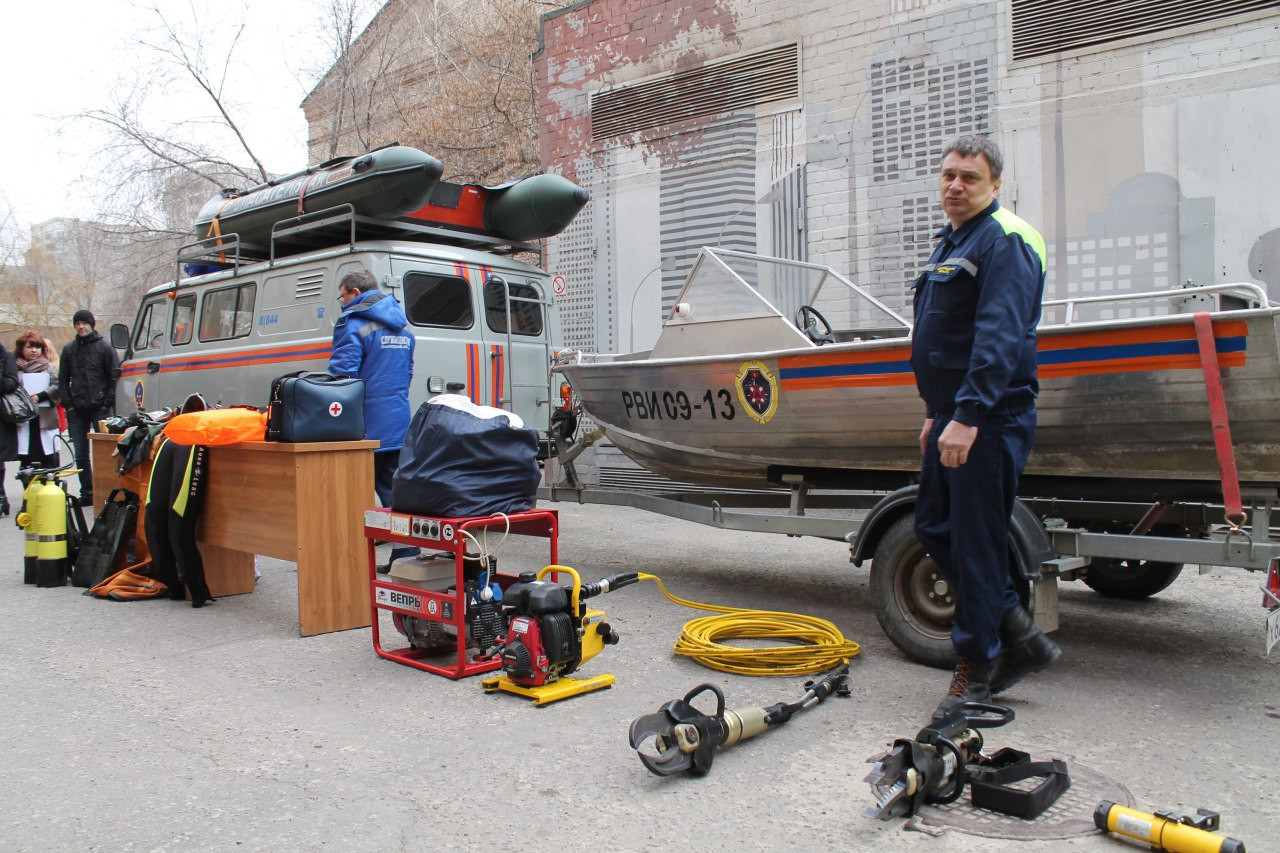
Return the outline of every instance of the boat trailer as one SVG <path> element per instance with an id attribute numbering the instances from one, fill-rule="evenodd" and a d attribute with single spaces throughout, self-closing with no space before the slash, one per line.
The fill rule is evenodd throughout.
<path id="1" fill-rule="evenodd" d="M 1268 588 L 1280 574 L 1280 530 L 1273 519 L 1280 489 L 1244 488 L 1241 493 L 1244 516 L 1228 520 L 1221 496 L 1210 491 L 1216 484 L 1161 481 L 1123 483 L 1074 478 L 1024 477 L 1010 530 L 1011 568 L 1023 581 L 1027 606 L 1041 630 L 1054 631 L 1059 625 L 1058 581 L 1081 581 L 1106 597 L 1141 599 L 1167 588 L 1187 564 L 1199 565 L 1201 573 L 1218 566 L 1268 572 Z M 866 489 L 830 488 L 800 473 L 781 474 L 776 490 L 686 488 L 645 490 L 591 487 L 582 483 L 573 464 L 578 455 L 599 436 L 590 434 L 574 444 L 558 439 L 558 454 L 547 460 L 541 501 L 624 506 L 727 530 L 814 537 L 847 543 L 854 566 L 870 560 L 872 597 L 877 618 L 889 639 L 910 657 L 929 666 L 950 667 L 955 662 L 949 634 L 955 606 L 946 581 L 914 537 L 915 490 L 911 474 L 865 471 Z M 1266 654 L 1280 642 L 1280 598 L 1266 619 Z"/>

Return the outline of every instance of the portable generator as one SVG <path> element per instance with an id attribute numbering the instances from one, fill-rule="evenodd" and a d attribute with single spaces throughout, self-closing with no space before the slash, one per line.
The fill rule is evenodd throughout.
<path id="1" fill-rule="evenodd" d="M 497 653 L 507 632 L 507 622 L 503 610 L 503 590 L 495 580 L 496 558 L 489 556 L 474 557 L 467 554 L 464 558 L 464 581 L 466 644 L 471 658 L 487 658 Z M 452 625 L 393 611 L 393 626 L 408 639 L 411 649 L 434 650 L 456 647 L 457 637 Z M 456 589 L 453 555 L 443 555 L 438 559 L 441 564 L 440 591 L 453 593 Z M 405 562 L 419 563 L 418 558 L 406 558 Z M 421 579 L 431 582 L 429 576 Z"/>

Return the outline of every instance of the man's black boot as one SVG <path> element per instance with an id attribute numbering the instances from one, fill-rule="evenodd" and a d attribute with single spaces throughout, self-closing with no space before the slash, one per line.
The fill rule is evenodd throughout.
<path id="1" fill-rule="evenodd" d="M 991 694 L 998 694 L 1013 686 L 1024 677 L 1047 667 L 1060 657 L 1062 651 L 1046 634 L 1036 627 L 1030 614 L 1020 606 L 1004 614 L 1000 629 L 1003 653 L 990 684 Z"/>
<path id="2" fill-rule="evenodd" d="M 966 702 L 990 702 L 992 695 L 990 682 L 997 661 L 973 661 L 963 657 L 958 660 L 948 692 L 933 714 L 933 719 L 937 721 L 946 718 L 956 711 Z"/>

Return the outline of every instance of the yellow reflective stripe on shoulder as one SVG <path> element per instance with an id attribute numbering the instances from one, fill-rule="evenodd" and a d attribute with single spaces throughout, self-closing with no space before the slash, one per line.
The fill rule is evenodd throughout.
<path id="1" fill-rule="evenodd" d="M 1038 231 L 1028 223 L 1004 207 L 1000 207 L 991 215 L 1001 225 L 1006 234 L 1018 234 L 1033 249 L 1040 259 L 1043 272 L 1047 270 L 1047 253 L 1045 241 Z"/>
<path id="2" fill-rule="evenodd" d="M 152 456 L 153 460 L 158 458 L 161 450 L 169 440 L 163 433 L 160 433 L 158 442 L 155 446 Z M 148 477 L 147 491 L 144 504 L 140 511 L 145 512 L 145 505 L 151 502 L 152 483 L 154 482 L 154 477 Z"/>

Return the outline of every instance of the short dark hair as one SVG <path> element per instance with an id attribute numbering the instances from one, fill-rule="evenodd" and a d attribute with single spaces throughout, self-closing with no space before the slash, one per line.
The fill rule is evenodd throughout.
<path id="1" fill-rule="evenodd" d="M 1003 157 L 997 145 L 986 136 L 978 135 L 960 136 L 951 142 L 944 150 L 942 154 L 943 161 L 950 153 L 956 153 L 966 157 L 981 155 L 988 161 L 992 179 L 999 179 L 1002 173 Z"/>
<path id="2" fill-rule="evenodd" d="M 340 280 L 339 291 L 344 293 L 356 288 L 362 292 L 378 291 L 377 279 L 367 270 L 359 270 L 347 274 Z"/>

